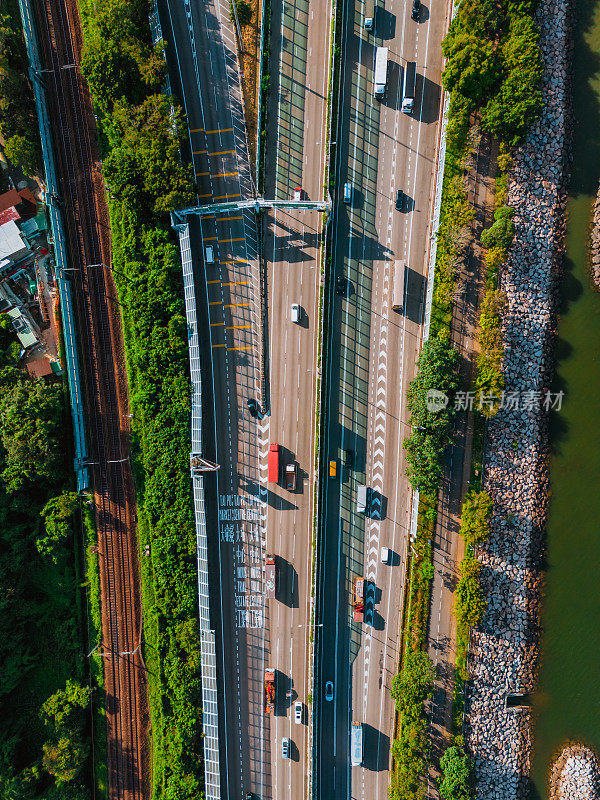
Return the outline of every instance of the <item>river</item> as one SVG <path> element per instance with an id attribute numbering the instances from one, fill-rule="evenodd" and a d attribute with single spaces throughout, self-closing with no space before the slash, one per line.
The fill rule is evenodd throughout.
<path id="1" fill-rule="evenodd" d="M 569 741 L 584 742 L 600 753 L 600 294 L 591 290 L 586 260 L 592 204 L 600 176 L 600 1 L 576 0 L 575 5 L 573 107 L 574 120 L 573 161 L 568 203 L 565 272 L 561 285 L 561 305 L 556 348 L 557 374 L 554 389 L 566 391 L 562 410 L 551 422 L 551 438 L 553 449 L 550 471 L 551 494 L 547 532 L 547 564 L 540 671 L 533 699 L 534 725 L 531 798 L 548 798 L 548 772 L 554 756 Z"/>

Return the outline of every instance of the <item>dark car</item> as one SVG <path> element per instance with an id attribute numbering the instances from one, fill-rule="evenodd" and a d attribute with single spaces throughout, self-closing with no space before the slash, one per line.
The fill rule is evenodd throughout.
<path id="1" fill-rule="evenodd" d="M 353 469 L 354 463 L 354 451 L 351 449 L 346 449 L 344 452 L 344 467 L 349 470 Z"/>
<path id="2" fill-rule="evenodd" d="M 257 402 L 255 398 L 247 398 L 247 406 L 250 412 L 253 417 L 258 417 L 259 415 L 258 406 Z"/>
<path id="3" fill-rule="evenodd" d="M 345 294 L 346 290 L 346 278 L 343 276 L 338 276 L 336 280 L 336 292 L 339 296 Z"/>
<path id="4" fill-rule="evenodd" d="M 401 210 L 404 208 L 405 200 L 405 196 L 404 192 L 400 189 L 397 190 L 396 199 L 396 203 L 395 205 L 397 210 Z"/>
<path id="5" fill-rule="evenodd" d="M 421 5 L 421 0 L 413 0 L 412 6 L 411 17 L 413 20 L 418 21 L 420 15 Z"/>

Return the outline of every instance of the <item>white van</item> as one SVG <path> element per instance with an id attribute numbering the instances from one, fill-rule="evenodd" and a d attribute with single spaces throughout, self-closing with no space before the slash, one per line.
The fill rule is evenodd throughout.
<path id="1" fill-rule="evenodd" d="M 215 262 L 214 251 L 214 247 L 211 245 L 205 247 L 205 262 L 208 264 L 214 264 Z"/>
<path id="2" fill-rule="evenodd" d="M 388 547 L 382 547 L 380 553 L 381 562 L 385 564 L 389 564 L 390 560 L 390 552 Z"/>
<path id="3" fill-rule="evenodd" d="M 362 513 L 366 513 L 367 510 L 369 497 L 368 488 L 366 485 L 360 485 L 357 487 L 356 504 L 356 508 L 357 512 Z"/>

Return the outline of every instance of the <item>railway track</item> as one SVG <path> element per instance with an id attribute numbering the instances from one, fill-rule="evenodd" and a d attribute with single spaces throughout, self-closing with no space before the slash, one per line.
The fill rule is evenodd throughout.
<path id="1" fill-rule="evenodd" d="M 110 262 L 109 248 L 100 226 L 101 211 L 94 183 L 95 161 L 91 135 L 93 124 L 87 92 L 78 67 L 81 40 L 76 9 L 66 0 L 32 0 L 44 70 L 43 76 L 52 123 L 57 164 L 62 186 L 63 209 L 81 351 L 81 361 L 86 399 L 91 481 L 94 492 L 100 561 L 105 695 L 107 718 L 109 795 L 116 800 L 142 800 L 148 793 L 144 758 L 147 715 L 145 671 L 139 647 L 141 639 L 141 601 L 139 593 L 139 569 L 135 529 L 135 498 L 131 468 L 128 460 L 129 444 L 123 359 L 117 329 L 112 278 L 104 265 Z"/>

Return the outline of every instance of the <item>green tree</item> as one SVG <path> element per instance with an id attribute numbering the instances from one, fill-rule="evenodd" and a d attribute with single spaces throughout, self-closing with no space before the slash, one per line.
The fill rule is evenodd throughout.
<path id="1" fill-rule="evenodd" d="M 32 485 L 44 480 L 51 483 L 63 477 L 63 454 L 57 445 L 64 426 L 62 399 L 62 390 L 59 384 L 46 384 L 43 380 L 33 381 L 23 378 L 0 396 L 0 439 L 6 453 L 6 466 L 2 473 L 8 491 L 13 492 L 27 485 Z"/>
<path id="2" fill-rule="evenodd" d="M 491 227 L 485 230 L 481 234 L 481 243 L 485 248 L 500 247 L 506 253 L 511 245 L 515 229 L 512 219 L 514 211 L 510 206 L 500 206 L 494 213 L 494 222 Z"/>
<path id="3" fill-rule="evenodd" d="M 465 496 L 462 508 L 460 534 L 467 545 L 471 547 L 481 544 L 487 540 L 489 536 L 489 521 L 493 506 L 493 502 L 487 491 L 479 491 L 471 490 Z"/>
<path id="4" fill-rule="evenodd" d="M 428 744 L 426 720 L 420 718 L 403 721 L 399 738 L 394 740 L 392 747 L 392 752 L 395 764 L 390 795 L 393 800 L 420 800 L 424 797 L 423 786 L 423 777 L 427 768 L 427 760 L 426 756 Z"/>
<path id="5" fill-rule="evenodd" d="M 539 46 L 539 28 L 530 16 L 519 16 L 511 19 L 508 35 L 502 47 L 503 70 L 504 78 L 499 90 L 489 101 L 482 111 L 482 124 L 485 129 L 510 146 L 516 146 L 523 138 L 528 128 L 538 117 L 542 106 L 541 83 L 543 69 Z"/>
<path id="6" fill-rule="evenodd" d="M 459 746 L 450 746 L 444 753 L 440 761 L 440 766 L 442 774 L 442 779 L 439 786 L 440 796 L 445 800 L 472 800 L 474 793 L 474 771 L 472 758 Z"/>
<path id="7" fill-rule="evenodd" d="M 448 397 L 456 390 L 458 383 L 455 368 L 458 355 L 444 337 L 430 337 L 424 345 L 417 364 L 417 374 L 407 390 L 407 403 L 410 414 L 411 435 L 403 442 L 407 452 L 408 469 L 407 473 L 412 487 L 433 496 L 437 490 L 441 474 L 441 460 L 443 453 L 451 438 L 452 430 L 450 405 L 435 411 L 428 410 L 428 401 L 432 391 L 440 392 Z"/>
<path id="8" fill-rule="evenodd" d="M 9 161 L 21 169 L 26 176 L 33 176 L 40 171 L 41 157 L 40 145 L 38 140 L 16 134 L 11 137 L 6 141 L 5 148 L 5 154 Z"/>
<path id="9" fill-rule="evenodd" d="M 443 86 L 450 92 L 457 92 L 475 102 L 488 98 L 501 77 L 501 63 L 496 46 L 465 26 L 457 16 L 451 24 L 447 35 L 442 44 L 443 53 L 448 62 L 442 75 Z"/>
<path id="10" fill-rule="evenodd" d="M 91 695 L 90 690 L 69 679 L 64 690 L 57 690 L 42 706 L 42 718 L 49 732 L 49 739 L 43 744 L 43 767 L 55 777 L 58 786 L 73 781 L 81 771 L 88 756 L 89 744 L 84 734 L 85 714 Z"/>
<path id="11" fill-rule="evenodd" d="M 41 511 L 41 515 L 44 519 L 45 525 L 45 536 L 39 536 L 36 542 L 39 553 L 43 556 L 49 558 L 53 563 L 58 564 L 64 556 L 64 543 L 72 533 L 72 518 L 79 506 L 78 494 L 74 492 L 63 492 L 62 494 L 49 500 Z"/>
<path id="12" fill-rule="evenodd" d="M 421 651 L 414 651 L 407 654 L 402 672 L 392 679 L 391 694 L 401 712 L 411 718 L 416 719 L 422 714 L 423 703 L 432 696 L 435 674 L 433 663 L 427 654 Z"/>
<path id="13" fill-rule="evenodd" d="M 473 557 L 467 554 L 460 565 L 460 575 L 455 594 L 454 611 L 458 624 L 468 627 L 477 626 L 483 617 L 487 604 L 480 586 L 480 578 L 481 564 Z"/>

